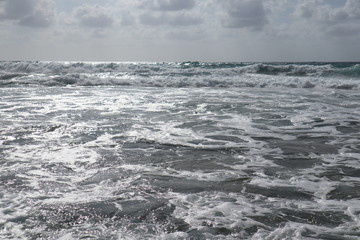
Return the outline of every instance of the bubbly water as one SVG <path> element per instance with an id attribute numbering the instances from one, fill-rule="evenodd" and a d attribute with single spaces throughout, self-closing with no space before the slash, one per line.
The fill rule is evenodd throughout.
<path id="1" fill-rule="evenodd" d="M 0 62 L 0 239 L 251 239 L 255 240 L 300 239 L 360 239 L 360 66 L 354 63 L 136 63 Z"/>

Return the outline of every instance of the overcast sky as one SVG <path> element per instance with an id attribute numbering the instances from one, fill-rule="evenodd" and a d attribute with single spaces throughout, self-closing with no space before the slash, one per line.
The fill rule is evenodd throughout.
<path id="1" fill-rule="evenodd" d="M 0 0 L 0 60 L 56 60 L 79 61 L 225 61 L 360 61 L 360 0 Z"/>

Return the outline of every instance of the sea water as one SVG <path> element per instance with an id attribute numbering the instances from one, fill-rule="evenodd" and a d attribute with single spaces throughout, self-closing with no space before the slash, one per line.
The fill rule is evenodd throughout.
<path id="1" fill-rule="evenodd" d="M 360 65 L 355 63 L 208 63 L 196 62 L 174 63 L 94 63 L 72 62 L 0 62 L 0 239 L 251 239 L 255 240 L 296 239 L 360 239 Z"/>

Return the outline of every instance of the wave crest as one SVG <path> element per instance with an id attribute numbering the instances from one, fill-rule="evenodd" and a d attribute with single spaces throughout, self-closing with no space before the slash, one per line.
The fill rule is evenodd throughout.
<path id="1" fill-rule="evenodd" d="M 30 84 L 51 86 L 74 85 L 90 86 L 97 85 L 127 85 L 151 87 L 277 87 L 310 88 L 317 87 L 343 89 L 355 89 L 359 87 L 360 69 L 360 64 L 354 63 L 255 63 L 199 62 L 161 63 L 113 63 L 71 62 L 21 62 L 0 62 L 0 86 L 15 84 L 19 85 Z"/>

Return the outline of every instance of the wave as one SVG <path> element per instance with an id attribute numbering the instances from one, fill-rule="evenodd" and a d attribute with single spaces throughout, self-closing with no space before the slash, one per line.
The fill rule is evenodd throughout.
<path id="1" fill-rule="evenodd" d="M 2 61 L 0 65 L 0 86 L 11 85 L 39 85 L 52 86 L 75 85 L 85 86 L 106 85 L 126 85 L 152 87 L 280 87 L 309 88 L 320 87 L 325 88 L 354 89 L 359 88 L 360 72 L 360 63 L 247 63 L 225 62 L 184 62 L 164 63 L 158 62 L 152 63 L 138 62 L 125 63 L 107 62 L 58 62 L 26 61 Z"/>
<path id="2" fill-rule="evenodd" d="M 210 62 L 191 62 L 169 63 L 127 63 L 75 62 L 35 62 L 27 61 L 13 62 L 0 62 L 0 72 L 13 75 L 20 74 L 40 73 L 47 74 L 85 73 L 93 73 L 116 72 L 121 73 L 125 72 L 132 73 L 156 73 L 160 72 L 173 73 L 180 71 L 184 73 L 192 72 L 194 74 L 196 70 L 202 69 L 210 74 L 212 70 L 230 69 L 238 73 L 247 73 L 273 75 L 300 76 L 341 76 L 339 75 L 347 76 L 360 77 L 360 63 L 272 63 L 254 63 Z M 2 80 L 3 75 L 0 75 Z"/>

